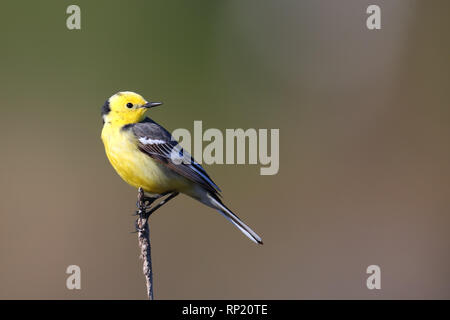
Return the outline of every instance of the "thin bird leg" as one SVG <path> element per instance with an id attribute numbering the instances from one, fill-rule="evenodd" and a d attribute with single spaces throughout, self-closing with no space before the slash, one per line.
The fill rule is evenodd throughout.
<path id="1" fill-rule="evenodd" d="M 157 200 L 166 195 L 172 193 L 170 192 L 166 192 L 161 194 L 160 194 L 153 197 L 146 197 L 145 194 L 142 194 L 142 196 L 139 192 L 139 197 L 137 201 L 136 205 L 138 209 L 133 215 L 135 216 L 140 214 L 140 211 L 146 210 L 150 209 L 152 204 Z"/>
<path id="2" fill-rule="evenodd" d="M 178 192 L 172 192 L 168 197 L 164 199 L 148 211 L 147 210 L 149 206 L 146 205 L 143 200 L 145 198 L 141 197 L 140 197 L 137 204 L 138 210 L 136 214 L 136 215 L 140 215 L 139 216 L 135 223 L 135 227 L 137 232 L 142 231 L 139 227 L 139 220 L 143 219 L 143 225 L 147 222 L 150 215 L 169 201 L 175 197 L 180 193 Z M 166 193 L 155 199 L 154 198 L 150 198 L 154 201 L 169 193 Z"/>
<path id="3" fill-rule="evenodd" d="M 149 206 L 157 200 L 171 193 L 172 192 L 164 192 L 166 193 L 159 194 L 152 197 L 146 197 L 145 194 L 142 200 L 145 202 L 143 203 L 147 204 L 148 202 L 148 206 Z"/>
<path id="4" fill-rule="evenodd" d="M 164 199 L 152 208 L 147 212 L 148 216 L 149 216 L 154 212 L 165 204 L 172 199 L 178 195 L 179 195 L 179 192 L 172 192 L 168 197 Z"/>

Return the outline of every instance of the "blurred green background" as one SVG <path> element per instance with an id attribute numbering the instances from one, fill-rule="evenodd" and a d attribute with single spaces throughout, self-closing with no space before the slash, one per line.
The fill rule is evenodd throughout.
<path id="1" fill-rule="evenodd" d="M 449 1 L 349 1 L 255 1 L 9 1 L 2 1 L 0 25 L 1 48 L 0 53 L 1 156 L 0 179 L 0 299 L 145 299 L 145 288 L 136 236 L 133 232 L 136 191 L 119 179 L 106 159 L 100 138 L 101 126 L 100 107 L 108 97 L 120 90 L 135 90 L 148 99 L 165 101 L 163 107 L 152 110 L 150 116 L 168 129 L 192 128 L 194 120 L 203 120 L 203 128 L 280 128 L 280 172 L 274 176 L 259 176 L 259 165 L 214 165 L 205 167 L 223 191 L 225 202 L 264 238 L 264 246 L 254 245 L 214 211 L 183 196 L 164 207 L 150 221 L 156 298 L 161 299 L 251 299 L 450 298 L 450 214 L 450 158 Z M 370 32 L 366 27 L 367 5 L 379 4 L 382 11 L 382 30 Z M 82 290 L 66 290 L 66 268 L 73 263 L 82 267 Z M 71 4 L 80 5 L 82 30 L 69 31 L 66 27 L 66 7 Z M 372 264 L 381 266 L 381 290 L 366 289 L 366 267 Z"/>

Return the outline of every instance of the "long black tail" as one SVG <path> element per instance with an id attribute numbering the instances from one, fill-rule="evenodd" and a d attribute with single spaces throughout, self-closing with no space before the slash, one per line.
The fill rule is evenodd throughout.
<path id="1" fill-rule="evenodd" d="M 252 241 L 259 244 L 263 244 L 261 237 L 257 234 L 248 226 L 236 215 L 232 211 L 226 207 L 218 197 L 208 193 L 208 197 L 211 201 L 210 205 L 216 209 L 228 220 L 233 224 Z"/>

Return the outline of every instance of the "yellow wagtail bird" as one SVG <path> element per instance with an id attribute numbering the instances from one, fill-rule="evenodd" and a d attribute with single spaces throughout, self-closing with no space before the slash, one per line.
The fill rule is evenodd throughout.
<path id="1" fill-rule="evenodd" d="M 101 136 L 108 159 L 119 175 L 129 184 L 137 188 L 142 187 L 147 198 L 156 199 L 169 195 L 161 204 L 166 203 L 180 193 L 183 193 L 218 211 L 255 243 L 263 244 L 261 238 L 224 205 L 219 196 L 220 190 L 205 171 L 178 143 L 167 130 L 149 118 L 144 116 L 147 109 L 161 105 L 161 102 L 148 102 L 140 95 L 133 92 L 119 92 L 108 99 L 102 107 L 102 115 L 104 123 Z"/>

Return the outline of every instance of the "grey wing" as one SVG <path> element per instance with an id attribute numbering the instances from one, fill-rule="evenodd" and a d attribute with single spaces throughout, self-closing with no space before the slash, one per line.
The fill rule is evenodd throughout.
<path id="1" fill-rule="evenodd" d="M 200 185 L 215 195 L 220 191 L 219 187 L 215 184 L 200 164 L 198 164 L 188 152 L 183 149 L 167 130 L 147 117 L 145 120 L 132 126 L 132 130 L 138 140 L 138 149 L 151 157 L 155 160 L 188 179 Z"/>

